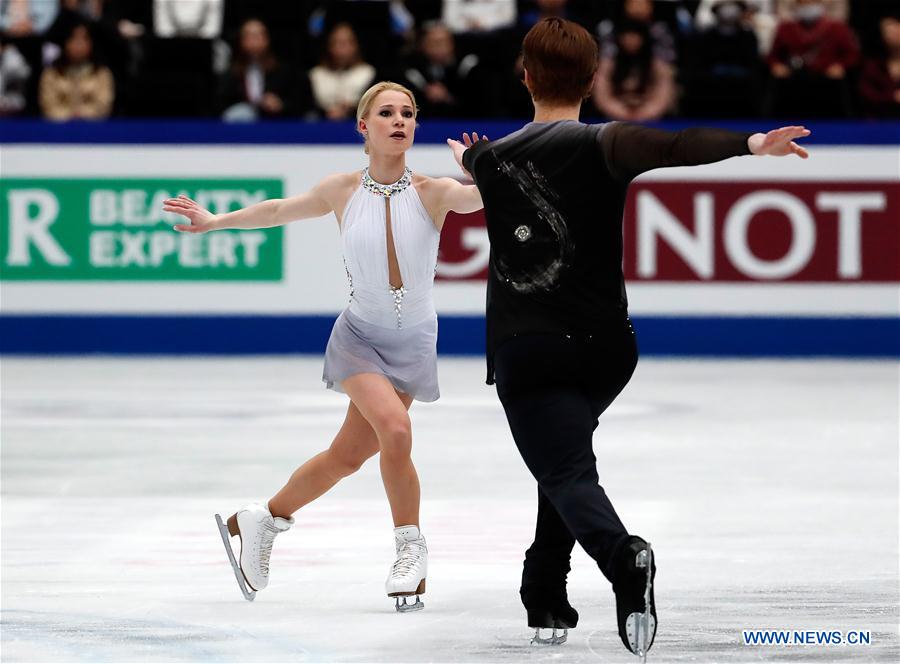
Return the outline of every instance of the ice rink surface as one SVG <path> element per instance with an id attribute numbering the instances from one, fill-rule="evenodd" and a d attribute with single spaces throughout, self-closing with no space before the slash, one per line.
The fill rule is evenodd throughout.
<path id="1" fill-rule="evenodd" d="M 522 555 L 532 536 L 536 489 L 509 436 L 504 416 L 479 359 L 440 361 L 442 400 L 413 406 L 414 455 L 423 487 L 422 528 L 431 549 L 425 611 L 398 616 L 382 589 L 393 555 L 392 524 L 375 460 L 296 516 L 297 526 L 275 543 L 270 587 L 248 604 L 238 591 L 212 518 L 273 494 L 299 464 L 328 445 L 342 420 L 347 398 L 322 389 L 320 359 L 97 359 L 3 359 L 2 364 L 2 661 L 633 662 L 616 635 L 613 593 L 590 559 L 576 547 L 568 592 L 582 619 L 566 645 L 556 648 L 532 647 L 517 593 Z M 657 598 L 661 625 L 649 661 L 898 661 L 898 364 L 890 362 L 699 362 L 643 360 L 628 388 L 603 418 L 594 440 L 601 480 L 628 528 L 651 541 L 658 556 Z M 743 646 L 741 629 L 870 630 L 869 646 Z"/>

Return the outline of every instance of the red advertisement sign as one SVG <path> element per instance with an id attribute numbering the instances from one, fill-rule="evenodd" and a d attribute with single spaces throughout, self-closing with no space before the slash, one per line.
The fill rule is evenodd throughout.
<path id="1" fill-rule="evenodd" d="M 626 278 L 632 281 L 683 282 L 900 282 L 900 184 L 893 182 L 714 182 L 688 181 L 635 183 L 630 189 L 624 216 L 624 266 Z M 489 250 L 482 212 L 469 215 L 450 215 L 443 231 L 437 277 L 443 280 L 484 280 Z"/>

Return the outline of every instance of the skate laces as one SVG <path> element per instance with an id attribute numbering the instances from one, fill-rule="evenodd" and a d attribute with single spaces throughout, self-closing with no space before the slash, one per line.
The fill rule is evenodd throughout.
<path id="1" fill-rule="evenodd" d="M 274 519 L 265 519 L 260 525 L 260 539 L 259 562 L 261 571 L 264 576 L 268 576 L 269 570 L 269 563 L 275 536 L 282 532 L 275 527 Z"/>
<path id="2" fill-rule="evenodd" d="M 403 542 L 400 546 L 397 559 L 392 567 L 391 576 L 404 576 L 412 572 L 420 560 L 427 552 L 426 546 L 422 540 L 415 540 L 413 541 Z"/>

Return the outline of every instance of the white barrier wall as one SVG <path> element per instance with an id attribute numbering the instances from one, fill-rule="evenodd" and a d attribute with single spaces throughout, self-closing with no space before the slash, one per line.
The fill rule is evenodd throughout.
<path id="1" fill-rule="evenodd" d="M 201 196 L 216 210 L 231 209 L 268 197 L 300 194 L 328 173 L 358 169 L 366 162 L 360 146 L 161 146 L 9 145 L 2 148 L 2 307 L 5 314 L 91 313 L 254 314 L 335 314 L 346 304 L 348 293 L 335 217 L 295 222 L 280 232 L 224 233 L 192 237 L 168 231 L 166 215 L 158 212 L 161 198 L 182 191 Z M 708 166 L 654 171 L 636 180 L 626 216 L 626 266 L 633 315 L 728 315 L 897 316 L 898 310 L 897 244 L 900 240 L 900 150 L 896 147 L 812 147 L 810 160 L 743 157 Z M 487 245 L 481 217 L 466 218 L 445 228 L 436 297 L 439 313 L 483 314 Z M 412 149 L 408 161 L 414 171 L 435 176 L 456 175 L 455 165 L 445 147 L 429 145 Z"/>

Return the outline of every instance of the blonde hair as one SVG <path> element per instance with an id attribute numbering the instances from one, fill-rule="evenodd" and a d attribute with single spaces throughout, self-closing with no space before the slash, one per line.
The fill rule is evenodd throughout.
<path id="1" fill-rule="evenodd" d="M 363 138 L 365 142 L 364 148 L 365 154 L 369 153 L 367 137 L 359 130 L 359 121 L 366 117 L 370 111 L 375 99 L 381 92 L 388 91 L 395 91 L 403 93 L 409 97 L 413 110 L 413 120 L 415 121 L 418 111 L 414 95 L 409 89 L 402 85 L 391 81 L 381 81 L 371 86 L 362 96 L 358 104 L 356 117 L 357 121 L 357 130 Z"/>

